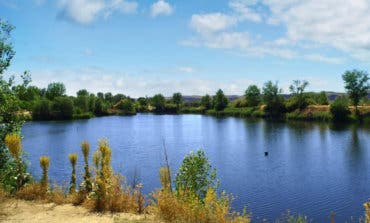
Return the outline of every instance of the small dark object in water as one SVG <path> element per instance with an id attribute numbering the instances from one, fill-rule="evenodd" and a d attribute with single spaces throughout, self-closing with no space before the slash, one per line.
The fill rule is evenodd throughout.
<path id="1" fill-rule="evenodd" d="M 267 156 L 268 156 L 268 152 L 264 152 L 264 155 Z"/>

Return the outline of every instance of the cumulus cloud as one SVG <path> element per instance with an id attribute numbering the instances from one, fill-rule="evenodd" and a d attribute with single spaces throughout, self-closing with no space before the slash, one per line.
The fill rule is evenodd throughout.
<path id="1" fill-rule="evenodd" d="M 59 0 L 58 5 L 60 10 L 59 17 L 71 20 L 76 22 L 80 24 L 88 24 L 92 22 L 101 17 L 107 18 L 114 12 L 118 12 L 126 14 L 135 13 L 137 9 L 138 4 L 134 1 L 118 0 Z"/>
<path id="2" fill-rule="evenodd" d="M 332 58 L 326 55 L 320 55 L 314 50 L 320 47 L 327 47 L 346 53 L 354 58 L 365 59 L 370 57 L 370 1 L 366 0 L 351 1 L 343 0 L 312 0 L 308 1 L 290 0 L 285 1 L 275 0 L 229 0 L 229 12 L 215 12 L 204 14 L 193 14 L 188 25 L 199 35 L 181 42 L 187 45 L 229 49 L 234 48 L 238 50 L 243 54 L 255 54 L 252 52 L 260 52 L 256 54 L 293 56 L 310 60 L 332 63 L 341 63 L 344 58 Z M 278 28 L 286 31 L 272 40 L 270 36 L 257 36 L 260 34 L 251 35 L 248 29 L 241 31 L 242 24 L 247 22 L 258 23 L 268 28 Z M 308 51 L 303 53 L 300 51 Z"/>
<path id="3" fill-rule="evenodd" d="M 150 11 L 150 13 L 152 17 L 156 17 L 160 15 L 170 15 L 172 14 L 174 10 L 172 6 L 167 2 L 163 0 L 160 0 L 152 4 Z"/>
<path id="4" fill-rule="evenodd" d="M 85 67 L 87 68 L 73 69 L 45 70 L 37 70 L 31 71 L 33 82 L 37 87 L 45 87 L 51 82 L 62 82 L 66 85 L 67 95 L 75 95 L 78 90 L 84 88 L 93 93 L 102 92 L 123 93 L 132 97 L 149 96 L 159 93 L 169 96 L 176 92 L 181 92 L 185 95 L 195 95 L 214 94 L 219 88 L 223 89 L 226 94 L 243 94 L 247 85 L 256 83 L 255 81 L 246 79 L 238 79 L 225 81 L 194 77 L 190 77 L 182 79 L 175 78 L 159 78 L 155 76 L 134 75 L 119 71 L 113 71 L 96 67 Z"/>

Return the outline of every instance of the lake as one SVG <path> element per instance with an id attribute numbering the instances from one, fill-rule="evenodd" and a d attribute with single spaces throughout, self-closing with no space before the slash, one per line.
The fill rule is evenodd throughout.
<path id="1" fill-rule="evenodd" d="M 40 122 L 27 122 L 22 129 L 24 150 L 28 153 L 30 172 L 39 179 L 41 172 L 38 160 L 41 155 L 50 156 L 51 162 L 49 176 L 51 181 L 69 183 L 71 170 L 68 153 L 77 152 L 79 156 L 78 165 L 78 174 L 82 175 L 83 160 L 80 145 L 81 141 L 86 140 L 90 142 L 92 151 L 96 150 L 99 138 L 107 138 L 112 149 L 112 164 L 115 170 L 125 175 L 129 184 L 136 173 L 144 185 L 144 192 L 148 193 L 156 188 L 160 188 L 159 167 L 164 164 L 163 145 L 167 148 L 170 164 L 173 171 L 177 169 L 185 155 L 191 151 L 201 148 L 206 152 L 221 181 L 220 187 L 235 196 L 233 207 L 239 211 L 246 205 L 248 212 L 252 212 L 254 222 L 261 222 L 262 217 L 270 221 L 289 211 L 304 214 L 315 222 L 328 222 L 331 211 L 336 211 L 336 222 L 350 221 L 352 216 L 356 219 L 363 214 L 363 204 L 370 196 L 370 128 L 351 126 L 333 126 L 323 123 L 318 124 L 303 122 L 290 123 L 259 120 L 249 120 L 237 118 L 218 118 L 200 115 L 163 115 L 139 114 L 135 116 L 114 116 L 94 118 L 87 120 Z M 268 156 L 263 155 L 265 151 L 269 152 Z"/>

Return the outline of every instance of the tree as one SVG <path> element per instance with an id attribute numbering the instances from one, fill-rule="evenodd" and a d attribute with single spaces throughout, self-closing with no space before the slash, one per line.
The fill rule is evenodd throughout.
<path id="1" fill-rule="evenodd" d="M 348 118 L 349 113 L 350 115 L 350 111 L 348 107 L 348 100 L 344 97 L 337 97 L 332 103 L 330 106 L 330 111 L 332 115 L 333 119 L 333 121 L 337 122 L 340 121 L 346 121 Z"/>
<path id="2" fill-rule="evenodd" d="M 345 88 L 356 110 L 356 113 L 358 113 L 358 109 L 357 107 L 361 98 L 367 96 L 368 92 L 370 89 L 370 84 L 368 83 L 369 77 L 368 73 L 364 71 L 353 70 L 351 71 L 346 71 L 342 76 L 343 79 L 345 83 Z"/>
<path id="3" fill-rule="evenodd" d="M 113 97 L 112 93 L 109 92 L 104 94 L 104 99 L 108 102 L 113 102 Z"/>
<path id="4" fill-rule="evenodd" d="M 51 103 L 50 101 L 46 99 L 41 99 L 43 100 L 38 101 L 35 106 L 32 112 L 33 118 L 37 120 L 47 120 L 51 119 L 51 113 L 52 115 L 51 107 Z"/>
<path id="5" fill-rule="evenodd" d="M 290 85 L 289 89 L 292 95 L 293 96 L 289 99 L 291 103 L 290 102 L 290 106 L 289 106 L 291 110 L 298 109 L 303 109 L 308 106 L 308 97 L 306 93 L 305 92 L 306 87 L 309 85 L 309 82 L 305 80 L 301 81 L 302 80 L 294 80 L 292 84 Z"/>
<path id="6" fill-rule="evenodd" d="M 1 179 L 3 176 L 3 171 L 5 167 L 9 164 L 10 156 L 5 144 L 5 137 L 8 133 L 19 132 L 21 125 L 20 120 L 16 117 L 15 113 L 19 110 L 19 101 L 13 89 L 12 90 L 14 77 L 7 80 L 4 79 L 3 74 L 7 69 L 10 65 L 10 63 L 15 53 L 12 45 L 10 36 L 11 32 L 14 28 L 13 26 L 3 20 L 0 20 L 0 185 L 4 179 Z"/>
<path id="7" fill-rule="evenodd" d="M 59 119 L 72 119 L 74 107 L 73 106 L 73 102 L 70 98 L 66 97 L 58 97 L 54 99 L 52 107 L 52 114 L 54 118 Z"/>
<path id="8" fill-rule="evenodd" d="M 211 97 L 207 94 L 201 98 L 201 105 L 207 110 L 211 108 L 212 106 L 212 101 Z"/>
<path id="9" fill-rule="evenodd" d="M 15 54 L 15 52 L 12 45 L 10 35 L 14 28 L 15 27 L 1 19 L 0 20 L 0 75 L 1 77 L 3 73 L 10 65 L 10 63 Z"/>
<path id="10" fill-rule="evenodd" d="M 172 97 L 173 104 L 174 103 L 175 103 L 177 108 L 177 111 L 179 111 L 181 106 L 183 102 L 183 98 L 181 93 L 177 92 L 179 93 L 174 93 Z"/>
<path id="11" fill-rule="evenodd" d="M 126 98 L 126 96 L 122 94 L 118 94 L 114 95 L 112 99 L 114 104 L 115 104 Z"/>
<path id="12" fill-rule="evenodd" d="M 103 100 L 104 98 L 104 93 L 100 92 L 98 92 L 97 95 L 98 98 Z"/>
<path id="13" fill-rule="evenodd" d="M 184 192 L 193 193 L 190 195 L 197 195 L 201 199 L 205 198 L 206 193 L 209 188 L 217 189 L 218 183 L 216 179 L 216 171 L 211 165 L 208 159 L 205 154 L 201 149 L 196 152 L 190 152 L 184 159 L 176 175 L 175 181 L 175 185 L 177 192 Z"/>
<path id="14" fill-rule="evenodd" d="M 215 97 L 213 99 L 213 104 L 216 111 L 220 111 L 224 110 L 227 106 L 228 105 L 228 101 L 227 97 L 226 97 L 221 89 L 219 89 L 216 93 Z"/>
<path id="15" fill-rule="evenodd" d="M 160 113 L 165 111 L 165 99 L 163 95 L 161 94 L 156 94 L 156 96 L 155 94 L 151 100 L 152 105 L 155 107 L 155 112 L 159 112 Z"/>
<path id="16" fill-rule="evenodd" d="M 127 98 L 122 100 L 118 103 L 117 108 L 123 111 L 121 112 L 124 114 L 134 114 L 136 113 L 135 108 L 133 102 L 129 99 Z"/>
<path id="17" fill-rule="evenodd" d="M 247 105 L 253 107 L 258 106 L 258 105 L 261 101 L 261 93 L 259 88 L 255 85 L 250 85 L 245 92 L 245 98 L 247 102 Z"/>
<path id="18" fill-rule="evenodd" d="M 47 88 L 46 92 L 46 96 L 49 100 L 53 100 L 54 98 L 64 96 L 66 92 L 66 89 L 64 84 L 59 82 L 53 82 L 55 83 L 50 83 Z"/>
<path id="19" fill-rule="evenodd" d="M 277 83 L 273 84 L 272 81 L 269 81 L 264 84 L 263 91 L 263 100 L 266 105 L 265 110 L 272 116 L 277 116 L 281 115 L 284 111 L 284 103 L 283 105 L 284 98 L 280 95 L 282 91 L 279 87 Z"/>

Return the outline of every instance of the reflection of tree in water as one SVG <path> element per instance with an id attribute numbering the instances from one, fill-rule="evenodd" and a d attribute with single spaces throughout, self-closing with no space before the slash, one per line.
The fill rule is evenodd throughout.
<path id="1" fill-rule="evenodd" d="M 355 125 L 351 127 L 351 139 L 350 144 L 351 152 L 359 151 L 358 152 L 361 150 L 361 143 L 359 139 L 358 133 L 358 129 L 357 125 Z"/>

